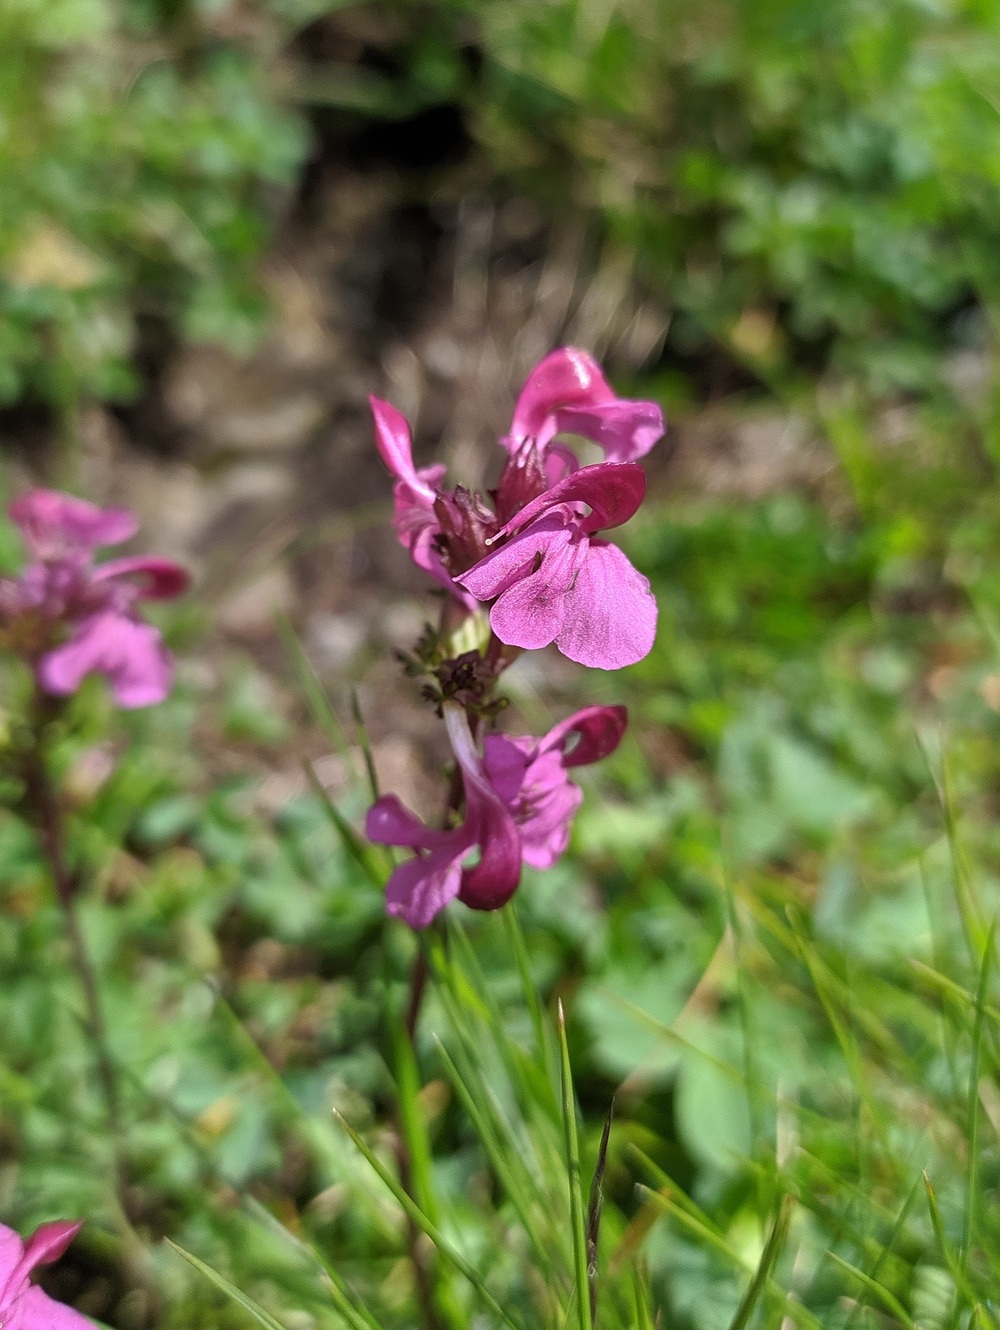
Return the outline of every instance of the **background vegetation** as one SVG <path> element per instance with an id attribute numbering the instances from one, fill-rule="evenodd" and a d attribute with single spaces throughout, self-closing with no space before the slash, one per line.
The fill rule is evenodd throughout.
<path id="1" fill-rule="evenodd" d="M 221 686 L 189 670 L 169 702 L 147 713 L 115 717 L 99 687 L 80 695 L 55 755 L 92 885 L 84 907 L 127 1107 L 128 1190 L 115 1200 L 106 1120 L 50 884 L 10 783 L 1 819 L 0 1210 L 9 1224 L 80 1214 L 90 1221 L 50 1288 L 120 1330 L 248 1324 L 248 1313 L 158 1240 L 166 1235 L 203 1259 L 290 1330 L 358 1323 L 323 1282 L 324 1264 L 386 1326 L 413 1326 L 417 1301 L 403 1212 L 330 1112 L 339 1111 L 394 1175 L 393 1137 L 408 1140 L 423 1216 L 518 1326 L 560 1325 L 577 1313 L 554 1013 L 561 998 L 579 1103 L 585 1192 L 614 1095 L 597 1276 L 602 1324 L 696 1328 L 996 1325 L 1000 1253 L 1000 1013 L 995 972 L 1000 604 L 994 321 L 1000 274 L 1000 5 L 659 0 L 324 5 L 7 0 L 0 8 L 0 393 L 10 406 L 12 448 L 25 410 L 40 411 L 70 440 L 82 405 L 144 393 L 162 357 L 201 338 L 247 350 L 268 320 L 256 262 L 307 199 L 321 157 L 385 156 L 437 134 L 443 146 L 404 178 L 411 204 L 475 192 L 529 198 L 550 224 L 583 226 L 582 263 L 631 285 L 663 312 L 667 333 L 640 380 L 687 421 L 723 395 L 734 411 L 793 410 L 828 450 L 822 481 L 765 494 L 663 493 L 632 527 L 629 554 L 654 582 L 663 620 L 655 653 L 628 673 L 556 684 L 510 676 L 535 729 L 572 699 L 629 702 L 632 737 L 592 780 L 565 864 L 523 883 L 513 921 L 458 915 L 432 947 L 434 977 L 412 1067 L 396 1028 L 415 942 L 383 919 L 378 862 L 352 853 L 323 799 L 306 787 L 275 810 L 250 775 L 308 727 L 323 747 L 340 742 L 301 654 L 289 651 L 312 704 L 263 705 L 257 666 L 223 673 Z M 477 1283 L 441 1257 L 432 1265 L 439 1325 L 501 1324 Z M 186 659 L 198 661 L 209 628 L 193 610 L 167 624 Z M 354 821 L 368 799 L 353 733 L 356 774 L 338 810 Z M 15 727 L 19 696 L 9 679 L 3 721 Z M 332 700 L 348 716 L 346 680 Z"/>

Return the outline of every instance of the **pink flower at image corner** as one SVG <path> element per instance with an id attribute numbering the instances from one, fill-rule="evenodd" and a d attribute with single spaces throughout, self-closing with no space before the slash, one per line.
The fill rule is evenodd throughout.
<path id="1" fill-rule="evenodd" d="M 90 673 L 105 676 L 117 705 L 129 709 L 161 702 L 172 684 L 172 660 L 157 629 L 142 620 L 137 607 L 141 600 L 172 599 L 188 588 L 188 573 L 172 561 L 154 557 L 128 557 L 97 564 L 93 554 L 100 547 L 122 543 L 136 533 L 139 525 L 129 509 L 101 508 L 71 495 L 36 488 L 12 503 L 9 514 L 21 532 L 30 561 L 17 579 L 0 579 L 0 624 L 33 660 L 40 688 L 51 695 L 65 696 L 75 692 Z"/>
<path id="2" fill-rule="evenodd" d="M 78 1222 L 58 1221 L 41 1225 L 25 1242 L 15 1230 L 0 1224 L 0 1325 L 3 1330 L 94 1330 L 93 1323 L 75 1310 L 49 1297 L 43 1290 L 29 1282 L 29 1276 L 37 1266 L 50 1263 L 61 1257 L 82 1225 Z"/>
<path id="3" fill-rule="evenodd" d="M 426 928 L 450 900 L 457 898 L 472 909 L 495 910 L 507 903 L 519 884 L 522 861 L 540 869 L 551 866 L 566 848 L 571 820 L 581 800 L 581 790 L 568 779 L 567 769 L 597 761 L 615 751 L 628 724 L 626 707 L 585 707 L 538 739 L 491 735 L 485 738 L 482 757 L 478 754 L 464 710 L 454 702 L 444 703 L 444 715 L 449 738 L 462 775 L 465 794 L 465 815 L 461 825 L 445 831 L 427 827 L 393 795 L 383 796 L 368 810 L 365 835 L 373 842 L 413 849 L 416 856 L 396 868 L 387 885 L 387 911 L 417 929 Z M 466 858 L 478 848 L 479 861 L 466 866 Z"/>

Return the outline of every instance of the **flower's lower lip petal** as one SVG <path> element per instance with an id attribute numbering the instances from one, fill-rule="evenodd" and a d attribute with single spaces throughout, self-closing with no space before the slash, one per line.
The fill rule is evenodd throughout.
<path id="1" fill-rule="evenodd" d="M 413 859 L 397 867 L 390 878 L 386 890 L 386 906 L 389 914 L 401 918 L 414 929 L 426 928 L 441 910 L 459 894 L 462 876 L 459 860 L 464 850 L 460 850 L 457 857 L 447 850 L 440 850 L 426 856 Z"/>
<path id="2" fill-rule="evenodd" d="M 592 542 L 572 588 L 565 598 L 565 623 L 555 643 L 560 651 L 570 659 L 592 668 L 617 669 L 636 663 L 650 652 L 655 638 L 657 607 L 647 579 L 635 570 L 621 550 L 610 544 Z"/>
<path id="3" fill-rule="evenodd" d="M 29 1286 L 25 1292 L 22 1304 L 22 1319 L 21 1324 L 25 1330 L 86 1330 L 94 1330 L 94 1323 L 72 1308 L 51 1298 L 38 1286 Z"/>

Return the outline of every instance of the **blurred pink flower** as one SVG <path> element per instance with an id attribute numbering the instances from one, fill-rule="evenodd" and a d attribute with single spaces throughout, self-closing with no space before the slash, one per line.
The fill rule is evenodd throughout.
<path id="1" fill-rule="evenodd" d="M 597 532 L 623 524 L 637 511 L 645 492 L 645 475 L 635 463 L 602 463 L 577 469 L 520 510 L 491 540 L 496 548 L 456 580 L 482 602 L 494 601 L 490 614 L 491 627 L 501 642 L 528 650 L 554 643 L 566 657 L 590 667 L 617 669 L 642 659 L 653 646 L 658 610 L 648 582 L 617 547 L 593 538 Z"/>
<path id="2" fill-rule="evenodd" d="M 58 1221 L 41 1225 L 25 1243 L 16 1231 L 0 1224 L 0 1325 L 3 1330 L 93 1330 L 93 1323 L 71 1308 L 52 1299 L 40 1289 L 29 1282 L 29 1275 L 37 1266 L 50 1263 L 62 1255 L 80 1228 L 80 1223 Z"/>
<path id="3" fill-rule="evenodd" d="M 382 796 L 367 813 L 366 834 L 373 842 L 415 849 L 415 857 L 395 869 L 387 886 L 387 910 L 417 929 L 426 927 L 448 902 L 457 897 L 472 909 L 493 910 L 503 906 L 518 887 L 522 861 L 541 868 L 551 866 L 566 847 L 571 820 L 582 794 L 567 778 L 566 768 L 598 760 L 614 751 L 623 735 L 628 716 L 624 707 L 589 707 L 573 715 L 540 739 L 487 736 L 482 759 L 477 752 L 464 711 L 455 702 L 444 703 L 444 715 L 449 737 L 461 772 L 465 795 L 465 817 L 458 827 L 448 830 L 429 829 L 393 795 Z M 478 847 L 480 858 L 474 865 L 464 866 L 465 858 Z M 567 745 L 575 734 L 579 742 L 567 753 Z"/>
<path id="4" fill-rule="evenodd" d="M 184 592 L 189 575 L 172 561 L 153 557 L 130 557 L 94 564 L 95 549 L 130 538 L 138 528 L 133 514 L 124 508 L 102 509 L 69 495 L 39 488 L 11 504 L 10 515 L 22 532 L 30 562 L 17 579 L 0 579 L 0 625 L 9 646 L 33 662 L 41 688 L 54 695 L 70 695 L 91 672 L 105 675 L 117 704 L 126 708 L 150 705 L 165 698 L 172 682 L 172 663 L 157 630 L 140 619 L 136 603 L 144 599 L 170 599 Z"/>

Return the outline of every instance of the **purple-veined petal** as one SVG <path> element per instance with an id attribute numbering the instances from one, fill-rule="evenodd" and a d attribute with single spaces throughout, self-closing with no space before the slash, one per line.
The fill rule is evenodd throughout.
<path id="1" fill-rule="evenodd" d="M 4 1320 L 3 1330 L 95 1330 L 94 1323 L 72 1308 L 51 1298 L 40 1287 L 28 1286 L 25 1290 L 13 1320 Z"/>
<path id="2" fill-rule="evenodd" d="M 501 642 L 524 649 L 538 649 L 556 641 L 563 630 L 567 611 L 569 593 L 588 555 L 588 541 L 584 538 L 576 541 L 555 543 L 543 551 L 538 568 L 512 583 L 499 597 L 490 610 L 490 626 Z"/>
<path id="3" fill-rule="evenodd" d="M 646 490 L 646 473 L 635 463 L 616 463 L 606 462 L 583 467 L 572 473 L 523 508 L 493 538 L 493 542 L 533 522 L 551 507 L 584 502 L 593 510 L 588 517 L 581 519 L 581 529 L 587 534 L 619 526 L 630 519 L 640 506 Z"/>
<path id="4" fill-rule="evenodd" d="M 528 530 L 522 532 L 488 554 L 470 569 L 460 575 L 456 580 L 481 602 L 489 602 L 531 573 L 532 569 L 546 557 L 555 557 L 561 549 L 571 542 L 573 534 L 570 524 L 574 516 L 571 509 L 565 508 L 547 514 Z"/>
<path id="5" fill-rule="evenodd" d="M 578 569 L 574 583 L 565 596 L 563 628 L 556 640 L 557 648 L 571 660 L 594 668 L 619 669 L 643 659 L 653 647 L 657 618 L 657 607 L 647 579 L 634 568 L 620 549 L 604 542 L 590 542 L 587 556 Z"/>
<path id="6" fill-rule="evenodd" d="M 365 833 L 368 839 L 376 843 L 415 849 L 435 849 L 448 842 L 453 833 L 429 828 L 394 795 L 383 795 L 369 809 L 366 816 Z"/>
<path id="7" fill-rule="evenodd" d="M 517 737 L 501 734 L 487 735 L 483 742 L 483 766 L 488 780 L 493 788 L 508 807 L 513 807 L 524 783 L 524 777 L 536 749 L 536 741 L 529 737 Z"/>
<path id="8" fill-rule="evenodd" d="M 26 1274 L 37 1266 L 50 1263 L 60 1257 L 66 1250 L 82 1226 L 82 1221 L 53 1221 L 39 1226 L 25 1243 L 22 1266 Z"/>
<path id="9" fill-rule="evenodd" d="M 190 586 L 190 576 L 184 568 L 171 560 L 158 557 L 137 556 L 109 561 L 95 566 L 90 578 L 95 581 L 122 579 L 135 582 L 135 599 L 171 599 L 180 595 Z"/>
<path id="10" fill-rule="evenodd" d="M 451 744 L 462 773 L 466 799 L 466 819 L 464 824 L 480 847 L 480 861 L 462 873 L 459 897 L 470 908 L 484 910 L 499 909 L 513 894 L 519 884 L 521 867 L 521 843 L 513 817 L 488 780 L 475 746 L 464 709 L 452 702 L 446 702 L 443 709 L 445 722 Z"/>
<path id="11" fill-rule="evenodd" d="M 11 1280 L 18 1270 L 22 1260 L 24 1251 L 24 1243 L 19 1233 L 0 1223 L 0 1309 L 4 1306 L 7 1295 L 10 1290 Z"/>
<path id="12" fill-rule="evenodd" d="M 606 706 L 595 705 L 580 710 L 553 727 L 538 743 L 539 753 L 557 748 L 561 750 L 561 760 L 564 768 L 588 764 L 601 760 L 616 750 L 624 734 L 628 721 L 627 707 L 621 706 Z M 574 735 L 579 736 L 575 745 L 566 753 L 566 742 Z"/>
<path id="13" fill-rule="evenodd" d="M 519 823 L 523 861 L 538 869 L 550 868 L 564 852 L 568 844 L 571 821 L 582 800 L 582 790 L 566 779 L 536 806 L 532 814 Z"/>

